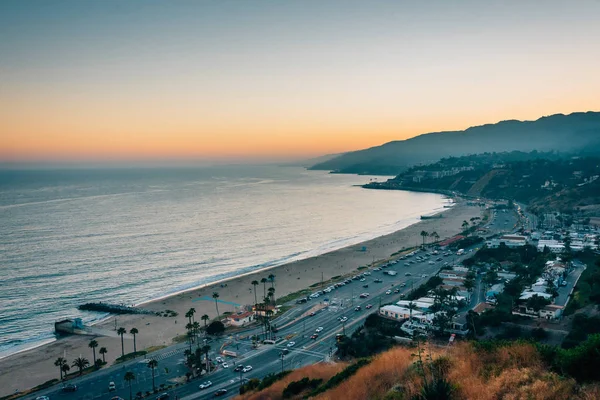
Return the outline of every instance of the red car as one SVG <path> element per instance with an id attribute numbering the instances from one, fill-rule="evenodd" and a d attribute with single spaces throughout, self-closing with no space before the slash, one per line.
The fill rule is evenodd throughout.
<path id="1" fill-rule="evenodd" d="M 367 309 L 371 309 L 373 306 L 370 304 L 369 304 L 364 307 Z"/>
<path id="2" fill-rule="evenodd" d="M 313 334 L 310 338 L 313 340 L 316 340 L 317 339 L 319 335 L 317 334 Z"/>

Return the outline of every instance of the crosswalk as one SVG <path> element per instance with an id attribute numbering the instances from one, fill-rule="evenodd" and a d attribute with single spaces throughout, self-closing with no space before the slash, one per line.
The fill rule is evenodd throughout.
<path id="1" fill-rule="evenodd" d="M 148 356 L 148 358 L 140 361 L 140 363 L 146 363 L 151 359 L 158 361 L 171 357 L 178 354 L 182 354 L 185 352 L 185 348 L 180 348 L 172 350 L 166 352 L 155 355 Z"/>

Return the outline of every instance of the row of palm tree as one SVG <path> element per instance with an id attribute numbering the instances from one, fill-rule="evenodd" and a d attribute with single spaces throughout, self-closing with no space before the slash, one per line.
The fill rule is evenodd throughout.
<path id="1" fill-rule="evenodd" d="M 186 356 L 187 364 L 190 368 L 201 367 L 205 362 L 205 371 L 210 372 L 209 352 L 211 348 L 210 345 L 205 344 L 201 347 L 197 348 L 194 353 L 190 350 L 185 350 L 184 355 Z M 204 354 L 204 363 L 202 357 Z"/>
<path id="2" fill-rule="evenodd" d="M 129 399 L 132 400 L 133 396 L 132 391 L 132 383 L 136 378 L 135 374 L 131 371 L 127 371 L 124 375 L 124 380 L 128 383 L 129 389 Z M 157 368 L 158 364 L 157 360 L 152 359 L 150 359 L 147 365 L 149 369 L 150 367 L 152 371 L 152 390 L 156 392 L 155 379 L 155 369 Z"/>
<path id="3" fill-rule="evenodd" d="M 62 357 L 58 357 L 53 364 L 59 368 L 60 376 L 60 380 L 63 381 L 63 372 L 66 379 L 68 373 L 72 367 L 77 367 L 79 371 L 79 375 L 82 375 L 84 369 L 88 367 L 90 364 L 89 360 L 81 356 L 74 360 L 70 366 L 67 360 Z"/>
<path id="4" fill-rule="evenodd" d="M 122 357 L 125 355 L 124 350 L 124 336 L 127 332 L 126 328 L 121 327 L 117 329 L 117 334 L 121 337 Z M 133 335 L 134 345 L 134 354 L 137 354 L 136 336 L 139 332 L 137 328 L 134 327 L 130 329 L 129 334 Z"/>
<path id="5" fill-rule="evenodd" d="M 426 231 L 422 230 L 424 231 L 421 231 L 420 236 L 422 236 L 423 242 L 423 247 L 425 246 L 425 242 L 427 237 L 431 237 L 433 240 L 433 242 L 437 242 L 438 241 L 440 237 L 438 233 L 435 231 L 434 231 L 430 233 Z"/>
<path id="6" fill-rule="evenodd" d="M 270 321 L 270 317 L 273 315 L 273 311 L 270 306 L 275 307 L 276 304 L 274 283 L 275 281 L 275 275 L 271 274 L 266 278 L 263 277 L 260 281 L 263 285 L 263 303 L 258 302 L 256 287 L 259 285 L 259 281 L 254 280 L 250 283 L 253 285 L 255 300 L 254 308 L 255 310 L 255 319 L 259 321 L 258 315 L 258 311 L 262 309 L 263 313 L 261 320 L 265 338 L 272 338 L 272 329 Z M 267 290 L 266 284 L 270 282 L 271 286 Z"/>

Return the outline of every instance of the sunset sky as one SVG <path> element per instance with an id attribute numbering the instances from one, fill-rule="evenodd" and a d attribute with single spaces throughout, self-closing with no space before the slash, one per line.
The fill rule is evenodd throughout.
<path id="1" fill-rule="evenodd" d="M 505 119 L 536 119 L 543 115 L 600 109 L 600 0 L 554 1 L 336 1 L 318 0 L 296 1 L 105 1 L 5 1 L 0 2 L 0 161 L 52 161 L 188 159 L 292 159 L 359 149 L 436 130 L 452 130 Z"/>

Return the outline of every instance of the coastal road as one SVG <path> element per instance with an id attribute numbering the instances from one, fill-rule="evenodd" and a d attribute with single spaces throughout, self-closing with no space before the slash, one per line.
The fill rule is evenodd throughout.
<path id="1" fill-rule="evenodd" d="M 215 358 L 220 347 L 226 341 L 234 341 L 228 349 L 234 349 L 240 353 L 239 359 L 228 358 L 229 368 L 220 368 L 205 377 L 195 379 L 191 382 L 169 391 L 171 398 L 200 399 L 212 397 L 215 390 L 223 388 L 229 390 L 225 399 L 236 394 L 240 385 L 240 374 L 232 372 L 236 364 L 251 365 L 253 370 L 241 375 L 242 379 L 259 378 L 282 370 L 281 352 L 288 351 L 283 357 L 283 369 L 294 369 L 319 362 L 327 362 L 335 346 L 335 335 L 345 329 L 348 334 L 361 324 L 368 315 L 376 311 L 379 304 L 395 303 L 413 287 L 417 287 L 439 271 L 445 263 L 459 263 L 472 254 L 475 247 L 465 249 L 465 255 L 458 257 L 454 254 L 448 256 L 432 255 L 419 262 L 413 258 L 402 260 L 379 271 L 370 268 L 364 282 L 357 279 L 348 284 L 301 305 L 297 305 L 274 322 L 280 329 L 277 336 L 288 339 L 277 345 L 263 345 L 257 349 L 252 349 L 250 339 L 222 338 L 211 343 L 211 359 Z M 129 399 L 129 389 L 123 378 L 125 372 L 132 371 L 137 376 L 131 387 L 133 393 L 149 391 L 152 387 L 152 372 L 146 365 L 147 360 L 139 359 L 104 369 L 73 381 L 79 388 L 78 392 L 64 393 L 57 387 L 40 392 L 26 398 L 32 399 L 43 394 L 49 396 L 51 400 L 110 399 L 115 396 Z M 187 346 L 179 344 L 152 354 L 159 362 L 159 366 L 155 371 L 155 383 L 158 388 L 162 384 L 172 384 L 177 377 L 184 377 L 186 372 L 183 353 Z M 516 223 L 516 213 L 506 212 L 488 222 L 489 229 L 499 233 L 509 231 Z M 330 305 L 311 316 L 306 315 L 317 305 L 323 302 L 326 297 Z M 207 379 L 214 384 L 209 388 L 201 391 L 197 386 Z M 245 331 L 245 337 L 260 333 L 260 327 Z M 315 340 L 310 338 L 318 327 L 324 328 Z M 109 392 L 108 386 L 111 381 L 117 385 L 117 391 Z M 370 296 L 364 300 L 358 296 L 365 291 Z M 390 276 L 383 273 L 394 270 L 398 275 Z M 348 318 L 346 322 L 339 322 L 342 317 Z M 361 306 L 360 311 L 355 311 L 355 306 Z M 419 255 L 426 255 L 420 250 Z M 385 294 L 389 289 L 392 294 Z M 376 283 L 377 278 L 383 282 Z M 366 309 L 369 304 L 374 307 Z M 288 347 L 289 342 L 295 343 Z"/>

